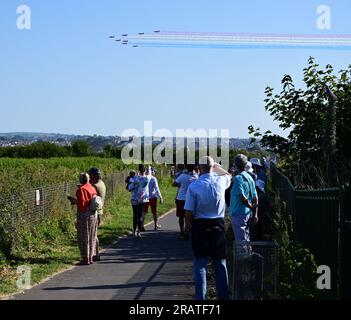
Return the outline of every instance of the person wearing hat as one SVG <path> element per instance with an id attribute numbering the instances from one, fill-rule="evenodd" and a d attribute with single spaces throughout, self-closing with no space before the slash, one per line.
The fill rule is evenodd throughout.
<path id="1" fill-rule="evenodd" d="M 93 258 L 95 250 L 96 240 L 96 233 L 97 215 L 96 211 L 91 211 L 90 206 L 91 200 L 96 197 L 97 193 L 94 187 L 89 183 L 90 179 L 89 175 L 86 173 L 81 173 L 79 177 L 80 184 L 78 185 L 78 189 L 76 193 L 76 197 L 75 202 L 77 205 L 77 221 L 76 225 L 77 229 L 77 238 L 81 256 L 81 260 L 79 265 L 88 265 L 93 263 Z"/>
<path id="2" fill-rule="evenodd" d="M 255 181 L 257 180 L 257 176 L 254 171 L 252 163 L 249 160 L 246 165 L 245 170 L 253 179 Z"/>
<path id="3" fill-rule="evenodd" d="M 106 196 L 106 186 L 102 179 L 101 173 L 99 169 L 97 168 L 91 168 L 88 172 L 90 176 L 90 180 L 92 185 L 93 185 L 96 190 L 98 196 L 100 196 L 102 201 L 102 205 L 104 205 Z M 95 261 L 100 261 L 99 242 L 98 236 L 96 230 L 96 240 L 95 253 L 93 259 Z M 102 209 L 97 211 L 98 214 L 96 227 L 98 228 L 101 224 L 103 212 L 103 207 Z"/>
<path id="4" fill-rule="evenodd" d="M 253 158 L 249 160 L 252 164 L 253 168 L 258 180 L 263 180 L 266 185 L 268 180 L 267 178 L 267 175 L 259 158 Z"/>
<path id="5" fill-rule="evenodd" d="M 186 229 L 190 230 L 194 257 L 195 300 L 205 300 L 207 291 L 206 282 L 206 276 L 207 262 L 208 258 L 212 259 L 215 273 L 217 297 L 220 300 L 228 300 L 228 276 L 226 262 L 226 246 L 225 223 L 224 219 L 226 206 L 225 203 L 225 190 L 229 187 L 231 179 L 231 175 L 218 164 L 214 162 L 213 158 L 207 156 L 200 158 L 200 178 L 189 185 L 186 195 L 186 199 L 184 208 L 186 211 Z"/>
<path id="6" fill-rule="evenodd" d="M 236 241 L 250 241 L 250 237 L 249 222 L 251 218 L 255 225 L 258 221 L 258 214 L 257 210 L 258 200 L 257 193 L 254 180 L 245 170 L 248 161 L 245 155 L 240 154 L 235 157 L 235 163 L 238 173 L 233 180 L 233 186 L 231 192 L 230 209 L 229 209 L 232 227 Z"/>

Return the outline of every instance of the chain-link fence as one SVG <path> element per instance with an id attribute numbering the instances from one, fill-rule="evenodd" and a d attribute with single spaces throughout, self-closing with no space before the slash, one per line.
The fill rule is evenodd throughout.
<path id="1" fill-rule="evenodd" d="M 4 197 L 0 196 L 0 226 L 5 225 L 10 223 L 13 226 L 30 226 L 38 223 L 48 217 L 59 217 L 59 215 L 72 210 L 70 203 L 66 196 L 71 196 L 75 197 L 78 181 L 70 181 L 31 189 L 26 191 L 14 192 Z M 106 186 L 106 202 L 115 196 L 118 188 L 125 188 L 125 180 L 129 173 L 128 170 L 121 171 L 103 176 L 103 180 Z M 157 173 L 157 177 L 162 178 L 169 174 L 167 168 L 159 167 Z"/>
<path id="2" fill-rule="evenodd" d="M 234 241 L 233 252 L 233 286 L 232 291 L 234 300 L 268 300 L 277 299 L 278 295 L 279 256 L 279 245 L 275 242 L 256 242 Z"/>
<path id="3" fill-rule="evenodd" d="M 58 221 L 64 225 L 68 218 L 75 213 L 76 207 L 71 205 L 67 198 L 68 196 L 75 197 L 77 189 L 78 181 L 69 181 L 36 188 L 27 189 L 23 191 L 15 191 L 4 194 L 0 194 L 0 254 L 4 254 L 6 257 L 10 257 L 12 251 L 17 245 L 22 233 L 28 231 L 44 222 Z M 106 202 L 114 198 L 119 190 L 125 189 L 125 181 L 129 173 L 127 169 L 120 172 L 110 174 L 103 176 L 103 180 L 106 186 Z M 157 173 L 157 178 L 162 178 L 168 175 L 168 168 L 159 167 Z"/>
<path id="4" fill-rule="evenodd" d="M 72 210 L 70 203 L 67 198 L 67 196 L 75 196 L 78 182 L 72 181 L 32 189 L 22 192 L 12 193 L 9 199 L 7 195 L 5 199 L 0 197 L 0 224 L 10 223 L 13 226 L 20 226 L 25 227 L 34 225 L 49 217 L 58 217 L 63 213 Z M 123 186 L 129 171 L 124 171 L 103 176 L 103 180 L 106 185 L 106 199 L 107 201 L 113 198 L 116 193 L 118 187 Z"/>

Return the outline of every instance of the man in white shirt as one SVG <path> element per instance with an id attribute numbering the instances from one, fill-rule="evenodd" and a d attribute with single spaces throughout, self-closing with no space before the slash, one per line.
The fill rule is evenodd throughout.
<path id="1" fill-rule="evenodd" d="M 198 178 L 194 171 L 195 166 L 188 163 L 187 169 L 182 172 L 176 179 L 173 184 L 174 187 L 178 187 L 178 192 L 176 198 L 176 214 L 179 220 L 180 234 L 182 236 L 186 236 L 184 226 L 185 228 L 185 212 L 184 208 L 186 197 L 187 192 L 189 185 L 198 179 Z"/>
<path id="2" fill-rule="evenodd" d="M 228 277 L 226 263 L 226 242 L 224 221 L 226 204 L 225 203 L 225 191 L 230 185 L 231 179 L 231 175 L 217 164 L 214 161 L 211 157 L 204 157 L 200 159 L 200 169 L 201 173 L 199 179 L 191 184 L 187 192 L 185 205 L 186 215 L 186 228 L 191 230 L 191 235 L 194 259 L 195 300 L 205 300 L 207 291 L 206 284 L 206 279 L 207 257 L 212 258 L 215 271 L 217 296 L 219 300 L 228 300 Z"/>

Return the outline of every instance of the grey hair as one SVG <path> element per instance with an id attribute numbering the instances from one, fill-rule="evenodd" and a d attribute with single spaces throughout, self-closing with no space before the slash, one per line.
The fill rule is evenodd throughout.
<path id="1" fill-rule="evenodd" d="M 239 154 L 235 157 L 234 162 L 234 163 L 237 169 L 241 171 L 245 170 L 245 168 L 248 162 L 248 157 L 242 154 Z"/>
<path id="2" fill-rule="evenodd" d="M 81 173 L 79 176 L 79 182 L 83 185 L 89 183 L 90 179 L 90 178 L 89 174 L 85 173 Z"/>

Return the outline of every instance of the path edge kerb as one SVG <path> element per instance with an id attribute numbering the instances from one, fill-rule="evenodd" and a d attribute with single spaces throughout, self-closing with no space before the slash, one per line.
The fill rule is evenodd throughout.
<path id="1" fill-rule="evenodd" d="M 10 300 L 16 297 L 17 296 L 22 294 L 29 290 L 38 286 L 42 284 L 65 272 L 72 270 L 77 267 L 76 265 L 72 265 L 56 272 L 30 287 L 29 289 L 25 290 L 12 294 L 1 296 L 0 295 L 0 300 Z M 129 236 L 133 233 L 129 231 L 126 235 L 120 236 L 114 241 L 106 247 L 105 248 L 100 250 L 101 254 L 102 253 L 113 247 L 117 245 L 120 240 Z M 161 219 L 167 216 L 175 211 L 175 207 L 171 209 L 159 217 L 157 219 Z M 150 223 L 145 224 L 145 226 L 149 226 L 154 222 L 152 221 L 148 222 Z"/>

